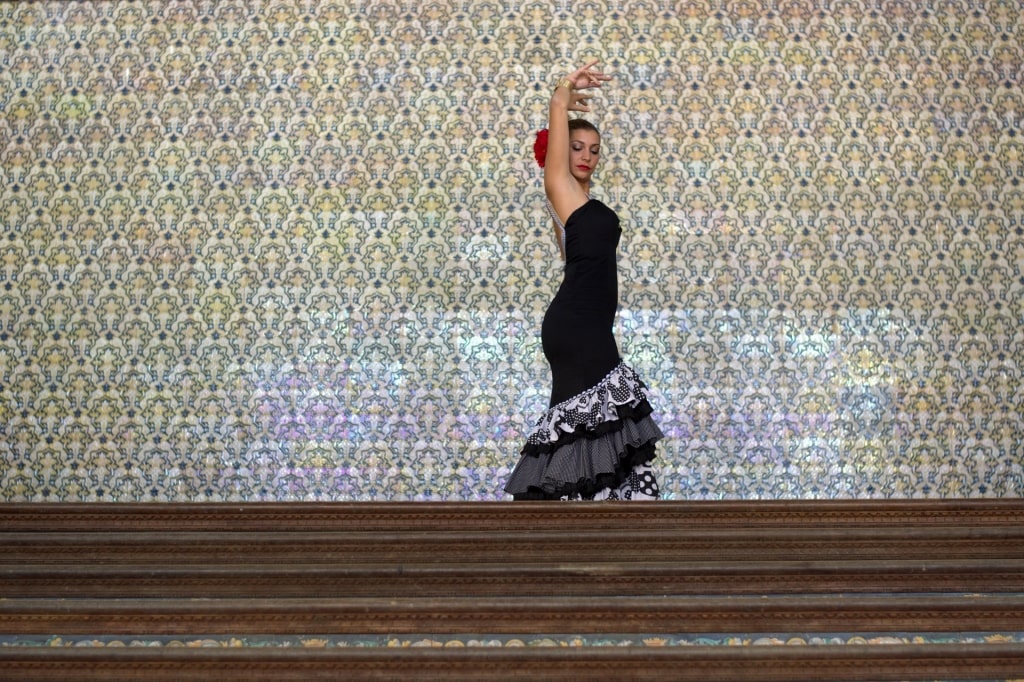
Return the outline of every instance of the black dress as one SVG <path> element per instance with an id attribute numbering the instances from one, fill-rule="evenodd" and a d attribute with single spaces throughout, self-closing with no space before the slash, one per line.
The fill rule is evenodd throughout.
<path id="1" fill-rule="evenodd" d="M 563 228 L 566 259 L 563 280 L 545 315 L 542 327 L 543 350 L 551 368 L 553 381 L 549 407 L 529 436 L 504 490 L 517 500 L 540 499 L 657 499 L 659 490 L 650 462 L 655 456 L 655 444 L 663 435 L 651 416 L 646 387 L 633 370 L 621 360 L 612 330 L 618 302 L 616 251 L 622 233 L 616 213 L 600 201 L 592 198 L 570 215 Z"/>

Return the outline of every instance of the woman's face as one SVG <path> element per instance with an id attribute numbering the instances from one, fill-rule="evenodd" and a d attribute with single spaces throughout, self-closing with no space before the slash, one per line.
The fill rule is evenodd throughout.
<path id="1" fill-rule="evenodd" d="M 600 137 L 595 131 L 587 129 L 578 129 L 571 131 L 570 144 L 570 167 L 572 175 L 580 182 L 589 182 L 599 160 L 600 152 Z"/>

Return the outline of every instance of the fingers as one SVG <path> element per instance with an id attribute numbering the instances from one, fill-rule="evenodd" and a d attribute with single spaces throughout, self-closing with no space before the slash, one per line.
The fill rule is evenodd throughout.
<path id="1" fill-rule="evenodd" d="M 596 87 L 600 87 L 603 82 L 611 81 L 611 76 L 599 71 L 594 70 L 593 67 L 600 62 L 597 58 L 589 62 L 575 71 L 570 77 L 577 89 Z"/>
<path id="2" fill-rule="evenodd" d="M 600 59 L 593 59 L 584 66 L 579 69 L 578 74 L 582 75 L 586 75 L 592 78 L 596 75 L 604 75 L 599 72 L 592 72 L 593 67 L 599 63 Z"/>
<path id="3" fill-rule="evenodd" d="M 571 111 L 590 112 L 589 101 L 592 97 L 586 96 L 574 95 L 568 108 Z"/>
<path id="4" fill-rule="evenodd" d="M 590 69 L 598 62 L 594 61 L 584 66 L 578 68 L 570 75 L 573 77 L 582 75 Z"/>
<path id="5" fill-rule="evenodd" d="M 611 80 L 611 76 L 607 75 L 600 71 L 593 68 L 595 66 L 601 61 L 598 59 L 594 59 L 577 71 L 582 75 L 586 75 L 596 81 L 606 81 Z"/>

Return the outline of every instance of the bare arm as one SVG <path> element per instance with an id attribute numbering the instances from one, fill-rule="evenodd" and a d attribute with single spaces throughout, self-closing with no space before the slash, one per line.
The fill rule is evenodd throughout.
<path id="1" fill-rule="evenodd" d="M 600 87 L 603 82 L 611 77 L 592 69 L 599 61 L 593 60 L 560 81 L 552 94 L 549 105 L 548 147 L 544 170 L 544 183 L 546 194 L 560 220 L 564 223 L 573 212 L 587 201 L 586 193 L 571 173 L 570 167 L 568 113 L 572 111 L 588 112 L 590 96 L 581 91 L 594 87 Z"/>

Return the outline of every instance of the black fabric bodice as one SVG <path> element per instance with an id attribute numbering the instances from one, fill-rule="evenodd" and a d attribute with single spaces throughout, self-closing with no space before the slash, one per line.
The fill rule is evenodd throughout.
<path id="1" fill-rule="evenodd" d="M 597 199 L 591 199 L 570 215 L 564 226 L 566 259 L 563 280 L 545 315 L 542 327 L 543 350 L 551 368 L 553 381 L 550 406 L 556 405 L 588 389 L 600 381 L 618 364 L 620 359 L 613 333 L 614 318 L 618 304 L 617 268 L 616 257 L 621 231 L 619 220 L 614 211 Z"/>

